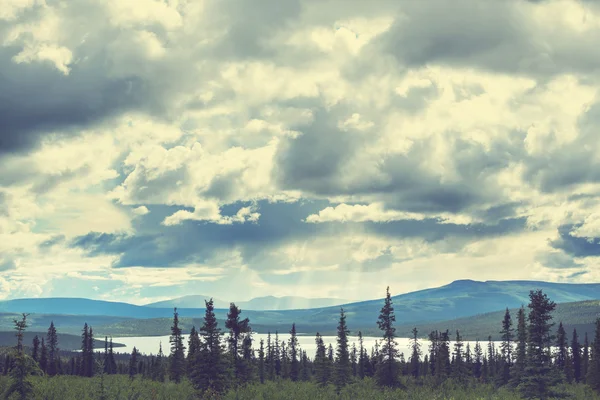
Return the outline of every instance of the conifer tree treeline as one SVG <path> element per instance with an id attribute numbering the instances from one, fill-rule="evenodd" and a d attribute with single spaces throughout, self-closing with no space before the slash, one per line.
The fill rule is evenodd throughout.
<path id="1" fill-rule="evenodd" d="M 144 356 L 135 349 L 130 355 L 114 354 L 112 340 L 105 336 L 104 353 L 95 353 L 93 328 L 85 324 L 82 330 L 81 352 L 69 359 L 60 356 L 56 329 L 52 322 L 45 338 L 35 337 L 28 350 L 22 343 L 22 333 L 26 327 L 26 314 L 21 321 L 15 321 L 18 337 L 15 353 L 0 358 L 2 374 L 10 374 L 16 387 L 27 386 L 28 360 L 46 375 L 69 374 L 91 377 L 96 373 L 129 375 L 133 379 L 147 379 L 178 382 L 189 380 L 202 395 L 221 393 L 229 388 L 250 383 L 288 379 L 292 381 L 313 381 L 322 386 L 332 385 L 339 392 L 351 382 L 372 377 L 381 387 L 402 387 L 401 382 L 411 381 L 438 384 L 449 379 L 460 385 L 471 385 L 477 382 L 488 383 L 518 391 L 526 398 L 545 399 L 558 393 L 559 383 L 586 383 L 600 393 L 600 318 L 596 322 L 596 332 L 591 341 L 585 334 L 582 344 L 577 329 L 569 336 L 559 320 L 555 331 L 552 315 L 555 305 L 542 291 L 531 291 L 527 308 L 521 307 L 515 318 L 515 328 L 508 308 L 498 326 L 502 339 L 498 350 L 489 337 L 487 344 L 476 341 L 474 348 L 463 343 L 461 332 L 433 331 L 428 334 L 429 348 L 425 350 L 417 328 L 413 329 L 409 355 L 399 354 L 394 326 L 396 319 L 391 295 L 388 288 L 377 322 L 382 337 L 369 352 L 364 345 L 362 333 L 358 332 L 358 345 L 349 346 L 350 331 L 344 309 L 340 309 L 336 346 L 327 346 L 319 332 L 315 336 L 316 353 L 309 355 L 299 345 L 296 323 L 291 325 L 289 341 L 280 340 L 278 332 L 270 334 L 254 350 L 250 320 L 242 316 L 242 311 L 232 302 L 222 331 L 216 318 L 212 299 L 205 302 L 205 314 L 200 328 L 192 327 L 187 344 L 187 356 L 177 312 L 174 308 L 169 357 L 164 356 L 161 342 L 157 355 Z M 102 371 L 95 371 L 95 359 L 101 360 Z M 450 345 L 451 334 L 454 344 Z"/>

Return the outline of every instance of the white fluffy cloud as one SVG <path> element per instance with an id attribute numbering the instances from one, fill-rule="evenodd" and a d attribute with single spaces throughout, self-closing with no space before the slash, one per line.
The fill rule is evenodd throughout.
<path id="1" fill-rule="evenodd" d="M 227 280 L 241 297 L 267 292 L 342 296 L 348 286 L 365 298 L 382 287 L 373 271 L 385 270 L 390 282 L 405 282 L 399 291 L 440 284 L 455 278 L 572 280 L 593 278 L 599 253 L 594 240 L 600 236 L 600 164 L 597 128 L 600 118 L 597 40 L 600 36 L 600 8 L 593 3 L 564 1 L 491 3 L 472 8 L 472 2 L 458 1 L 452 6 L 412 1 L 367 3 L 339 1 L 274 2 L 212 1 L 74 1 L 63 3 L 10 0 L 0 8 L 0 66 L 7 78 L 0 85 L 0 119 L 6 122 L 0 137 L 0 249 L 7 269 L 0 280 L 0 293 L 9 289 L 10 296 L 50 294 L 56 285 L 67 285 L 54 272 L 69 272 L 68 276 L 123 299 L 165 297 L 160 286 L 191 293 L 186 280 L 212 284 L 201 289 L 226 291 Z M 192 265 L 210 264 L 220 273 L 194 273 Z M 420 272 L 426 267 L 436 269 L 435 279 Z M 171 266 L 181 272 L 177 279 L 168 274 Z M 249 279 L 254 287 L 245 287 L 238 275 Z M 124 288 L 140 277 L 133 291 Z"/>

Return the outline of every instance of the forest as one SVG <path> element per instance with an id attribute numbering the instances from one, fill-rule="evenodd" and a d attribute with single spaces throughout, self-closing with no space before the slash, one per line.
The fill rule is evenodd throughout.
<path id="1" fill-rule="evenodd" d="M 490 335 L 484 343 L 477 341 L 473 349 L 463 342 L 463 331 L 434 330 L 424 335 L 413 328 L 410 354 L 399 353 L 397 346 L 396 318 L 389 287 L 379 315 L 375 321 L 381 338 L 371 350 L 364 347 L 360 331 L 358 346 L 349 344 L 350 328 L 347 324 L 344 309 L 340 309 L 336 346 L 326 346 L 320 333 L 315 334 L 316 352 L 310 355 L 299 346 L 295 323 L 289 328 L 290 340 L 280 341 L 278 332 L 269 333 L 267 339 L 254 343 L 251 323 L 232 302 L 223 328 L 218 324 L 212 299 L 205 302 L 205 314 L 200 328 L 192 327 L 186 344 L 177 309 L 174 309 L 168 353 L 160 346 L 155 355 L 141 354 L 134 348 L 130 355 L 116 352 L 111 339 L 96 341 L 92 327 L 84 324 L 81 336 L 81 351 L 60 351 L 59 335 L 52 321 L 44 338 L 35 336 L 29 344 L 24 342 L 28 314 L 14 320 L 15 347 L 0 349 L 0 398 L 9 399 L 355 399 L 550 399 L 558 398 L 600 399 L 600 318 L 596 319 L 594 336 L 578 335 L 577 328 L 568 333 L 561 322 L 552 318 L 557 305 L 541 290 L 530 291 L 528 306 L 512 312 L 507 308 L 498 322 L 500 346 L 494 346 Z M 103 342 L 103 349 L 94 346 Z"/>

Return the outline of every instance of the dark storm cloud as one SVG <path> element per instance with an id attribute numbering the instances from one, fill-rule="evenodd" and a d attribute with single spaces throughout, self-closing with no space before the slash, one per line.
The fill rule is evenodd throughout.
<path id="1" fill-rule="evenodd" d="M 600 121 L 600 103 L 597 99 L 579 118 L 577 122 L 578 136 L 573 140 L 559 147 L 535 157 L 525 157 L 525 163 L 524 178 L 545 192 L 554 192 L 568 189 L 578 184 L 591 183 L 600 183 L 600 163 L 596 160 L 597 148 L 596 144 L 598 140 Z M 552 132 L 551 137 L 557 134 Z"/>
<path id="2" fill-rule="evenodd" d="M 160 231 L 155 228 L 164 217 L 181 208 L 171 207 L 149 207 L 150 213 L 140 218 L 153 220 L 140 223 L 137 227 L 149 229 L 133 236 L 98 233 L 91 233 L 78 237 L 69 244 L 73 247 L 82 248 L 90 255 L 111 254 L 121 256 L 115 267 L 143 266 L 171 266 L 194 262 L 203 262 L 212 256 L 217 249 L 232 249 L 237 246 L 241 246 L 245 257 L 250 257 L 265 246 L 275 246 L 287 240 L 307 238 L 328 228 L 302 222 L 302 217 L 317 211 L 324 204 L 304 203 L 277 203 L 259 202 L 257 207 L 262 216 L 257 224 L 249 224 L 220 225 L 196 221 L 185 221 L 181 224 L 167 227 L 161 226 Z M 240 207 L 248 206 L 248 203 L 239 203 L 223 207 L 223 215 L 234 215 Z"/>
<path id="3" fill-rule="evenodd" d="M 40 251 L 41 250 L 47 250 L 55 246 L 64 242 L 65 242 L 66 238 L 64 235 L 57 235 L 53 236 L 49 239 L 39 244 Z"/>
<path id="4" fill-rule="evenodd" d="M 527 218 L 507 218 L 499 221 L 495 224 L 488 224 L 480 223 L 465 225 L 461 225 L 449 223 L 442 223 L 437 219 L 427 219 L 419 221 L 413 220 L 394 221 L 383 224 L 372 222 L 365 223 L 366 229 L 371 232 L 392 237 L 420 237 L 430 242 L 434 242 L 454 237 L 469 240 L 479 239 L 485 237 L 496 237 L 523 232 L 526 226 Z"/>
<path id="5" fill-rule="evenodd" d="M 436 142 L 437 138 L 428 138 L 416 141 L 406 153 L 388 153 L 371 160 L 360 157 L 371 137 L 362 133 L 342 131 L 336 125 L 342 110 L 318 111 L 312 124 L 294 128 L 303 133 L 295 138 L 287 138 L 282 141 L 277 154 L 277 179 L 283 188 L 297 190 L 323 197 L 338 195 L 355 196 L 364 196 L 384 202 L 386 208 L 414 212 L 446 212 L 457 213 L 480 207 L 484 204 L 492 202 L 500 206 L 505 202 L 497 197 L 497 187 L 485 182 L 488 177 L 507 167 L 511 162 L 520 160 L 524 152 L 522 144 L 523 133 L 515 132 L 497 140 L 488 148 L 473 141 L 461 139 L 459 134 L 448 134 L 444 142 Z M 440 146 L 451 148 L 452 162 L 460 179 L 443 182 L 437 174 L 430 171 L 423 160 L 431 160 L 431 152 Z M 356 171 L 358 163 L 371 163 L 365 167 L 378 170 L 376 175 L 367 177 L 356 177 L 348 174 L 349 169 Z M 496 213 L 510 213 L 509 207 L 503 210 L 495 209 Z M 487 207 L 477 212 L 482 216 L 486 216 Z M 494 214 L 494 209 L 489 209 L 490 217 L 498 219 Z M 375 127 L 371 130 L 376 131 L 380 127 Z"/>
<path id="6" fill-rule="evenodd" d="M 221 225 L 196 221 L 185 221 L 178 225 L 165 227 L 159 225 L 162 220 L 180 208 L 163 206 L 149 206 L 150 213 L 133 222 L 138 235 L 133 236 L 92 232 L 74 239 L 69 245 L 86 250 L 89 256 L 112 254 L 120 257 L 113 267 L 129 267 L 133 266 L 160 267 L 180 266 L 189 263 L 203 263 L 212 258 L 216 251 L 239 249 L 246 264 L 256 270 L 265 272 L 289 267 L 289 261 L 270 256 L 272 251 L 285 243 L 312 239 L 321 236 L 328 237 L 340 235 L 351 227 L 361 227 L 364 232 L 392 238 L 412 238 L 421 237 L 430 242 L 434 242 L 451 237 L 462 237 L 465 243 L 476 238 L 500 236 L 522 231 L 526 221 L 519 219 L 502 220 L 496 225 L 479 224 L 467 226 L 441 223 L 437 220 L 411 221 L 398 221 L 385 224 L 367 223 L 352 223 L 308 224 L 301 220 L 326 206 L 325 201 L 295 203 L 278 203 L 258 202 L 258 211 L 262 215 L 257 223 Z M 364 270 L 377 271 L 385 269 L 393 262 L 401 262 L 407 260 L 396 260 L 388 250 L 372 260 L 361 263 L 349 261 L 339 267 L 348 270 Z M 232 215 L 249 203 L 238 203 L 221 208 L 224 216 Z"/>
<path id="7" fill-rule="evenodd" d="M 476 67 L 497 72 L 544 76 L 567 72 L 595 73 L 600 68 L 600 55 L 592 49 L 599 36 L 600 31 L 596 30 L 584 35 L 578 35 L 571 31 L 552 31 L 533 18 L 530 7 L 542 7 L 547 5 L 543 2 L 528 6 L 517 1 L 486 1 L 458 0 L 450 2 L 408 1 L 402 3 L 400 16 L 389 30 L 378 39 L 377 44 L 397 58 L 400 63 L 410 66 L 419 66 L 431 64 L 442 64 L 465 67 Z"/>
<path id="8" fill-rule="evenodd" d="M 27 151 L 36 145 L 44 135 L 55 131 L 63 135 L 76 135 L 77 130 L 99 122 L 128 110 L 141 108 L 147 104 L 149 94 L 145 84 L 141 79 L 134 76 L 126 78 L 109 78 L 103 75 L 102 59 L 89 59 L 73 66 L 70 74 L 66 76 L 48 63 L 17 64 L 10 60 L 19 50 L 15 48 L 0 48 L 0 117 L 2 127 L 0 134 L 0 153 Z"/>
<path id="9" fill-rule="evenodd" d="M 574 257 L 579 257 L 600 256 L 600 238 L 584 238 L 572 236 L 571 233 L 574 229 L 578 228 L 582 224 L 576 225 L 571 224 L 559 226 L 558 230 L 559 238 L 550 242 L 551 246 L 557 249 L 563 250 L 566 253 Z"/>
<path id="10" fill-rule="evenodd" d="M 13 259 L 0 259 L 0 272 L 5 272 L 16 269 L 16 265 Z"/>
<path id="11" fill-rule="evenodd" d="M 580 263 L 574 261 L 572 257 L 568 255 L 563 252 L 553 252 L 551 253 L 544 253 L 539 255 L 537 259 L 544 267 L 552 269 L 566 269 L 581 268 L 585 266 Z"/>

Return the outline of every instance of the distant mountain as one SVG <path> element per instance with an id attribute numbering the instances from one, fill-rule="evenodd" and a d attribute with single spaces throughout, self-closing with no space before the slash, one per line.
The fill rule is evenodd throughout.
<path id="1" fill-rule="evenodd" d="M 459 280 L 444 286 L 393 296 L 397 325 L 411 325 L 462 318 L 520 306 L 528 303 L 529 290 L 542 289 L 554 302 L 561 303 L 600 299 L 600 284 L 569 284 L 528 281 L 493 281 L 481 282 L 469 280 Z M 80 330 L 84 322 L 93 325 L 97 333 L 137 335 L 151 334 L 138 327 L 148 324 L 141 322 L 127 322 L 132 319 L 164 319 L 156 327 L 156 332 L 172 317 L 173 307 L 159 308 L 85 299 L 51 298 L 10 300 L 0 302 L 0 313 L 33 313 L 30 317 L 37 326 L 46 327 L 51 319 L 66 332 L 75 329 Z M 240 302 L 244 317 L 249 317 L 252 326 L 272 330 L 287 331 L 294 321 L 299 332 L 305 333 L 334 331 L 339 319 L 339 306 L 286 310 L 254 310 Z M 344 304 L 349 330 L 376 328 L 376 320 L 383 303 L 382 299 Z M 183 308 L 178 308 L 181 318 L 201 318 L 204 314 L 204 308 Z M 4 318 L 0 314 L 0 330 L 12 330 L 12 316 Z M 226 318 L 227 309 L 216 309 L 216 316 L 221 321 Z M 161 330 L 159 334 L 169 334 Z M 256 308 L 261 304 L 259 299 Z"/>
<path id="2" fill-rule="evenodd" d="M 248 301 L 241 301 L 234 303 L 243 310 L 287 310 L 298 309 L 319 308 L 345 304 L 351 301 L 335 298 L 308 298 L 296 296 L 286 296 L 282 297 L 268 296 L 254 298 Z M 200 308 L 204 307 L 204 300 L 209 300 L 211 296 L 195 295 L 191 295 L 163 301 L 147 304 L 146 307 L 157 308 L 171 308 L 175 307 L 182 308 Z M 215 308 L 229 308 L 230 303 L 228 302 L 213 298 Z"/>
<path id="3" fill-rule="evenodd" d="M 501 340 L 500 335 L 501 325 L 505 314 L 505 310 L 493 312 L 450 320 L 415 324 L 403 324 L 397 326 L 396 333 L 400 336 L 408 337 L 415 326 L 419 330 L 420 337 L 426 337 L 432 330 L 449 330 L 452 336 L 458 329 L 465 340 L 478 340 L 486 341 L 490 335 L 493 340 Z M 555 331 L 561 321 L 569 337 L 576 328 L 581 342 L 586 332 L 591 339 L 595 332 L 595 321 L 600 315 L 600 302 L 599 300 L 565 303 L 559 303 L 553 313 L 552 313 Z M 509 309 L 513 322 L 513 327 L 516 328 L 518 308 Z M 380 333 L 376 329 L 365 330 L 365 335 Z M 524 312 L 529 313 L 526 306 Z"/>
<path id="4" fill-rule="evenodd" d="M 319 308 L 343 305 L 344 304 L 350 303 L 350 300 L 335 298 L 308 298 L 296 296 L 286 296 L 282 297 L 267 296 L 254 298 L 248 301 L 236 303 L 242 310 L 282 310 L 305 309 Z"/>
<path id="5" fill-rule="evenodd" d="M 174 307 L 183 308 L 205 308 L 205 300 L 208 301 L 211 299 L 211 296 L 197 295 L 190 295 L 168 300 L 151 303 L 145 305 L 145 307 L 156 308 L 166 308 L 173 309 Z M 229 308 L 230 303 L 216 298 L 212 297 L 214 306 L 216 308 Z"/>

